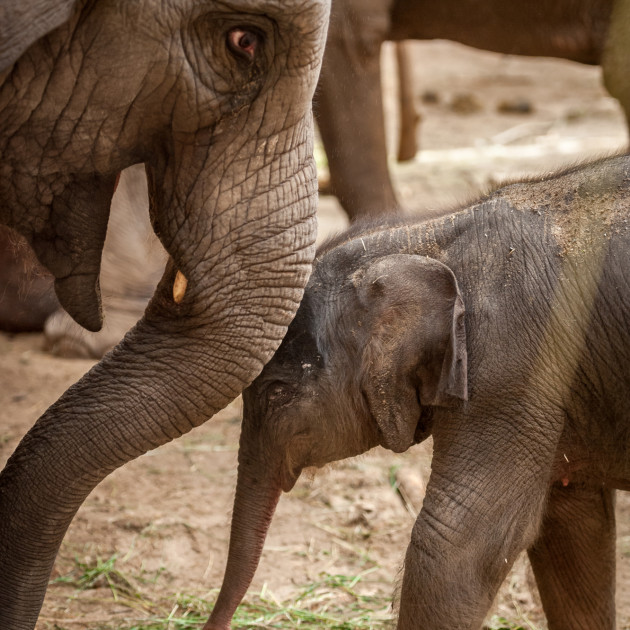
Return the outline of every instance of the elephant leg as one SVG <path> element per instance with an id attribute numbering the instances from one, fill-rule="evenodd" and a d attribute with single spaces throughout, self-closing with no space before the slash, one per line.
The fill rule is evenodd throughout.
<path id="1" fill-rule="evenodd" d="M 418 127 L 421 120 L 421 116 L 415 101 L 413 74 L 413 59 L 411 42 L 402 41 L 395 44 L 398 78 L 400 119 L 398 153 L 397 158 L 398 162 L 413 160 L 419 149 L 417 139 Z"/>
<path id="2" fill-rule="evenodd" d="M 550 630 L 613 630 L 615 626 L 615 536 L 614 489 L 570 483 L 566 488 L 556 483 L 552 488 L 540 535 L 528 552 L 540 593 Z"/>
<path id="3" fill-rule="evenodd" d="M 346 15 L 341 9 L 333 15 L 322 71 L 316 95 L 314 109 L 329 164 L 331 190 L 338 198 L 351 220 L 367 215 L 396 211 L 400 208 L 389 175 L 382 103 L 380 49 L 385 38 L 388 15 L 370 14 L 370 19 L 357 20 L 356 16 Z M 358 32 L 362 24 L 380 24 L 384 27 L 369 33 Z"/>
<path id="4" fill-rule="evenodd" d="M 630 48 L 628 44 L 630 36 L 630 0 L 614 0 L 609 29 L 601 61 L 604 85 L 610 94 L 618 100 L 624 111 L 629 130 L 630 128 L 630 79 L 627 71 L 630 64 Z"/>
<path id="5" fill-rule="evenodd" d="M 481 422 L 478 417 L 465 415 L 457 422 L 443 422 L 443 416 L 435 422 L 432 470 L 423 507 L 414 526 L 406 555 L 401 593 L 398 630 L 440 630 L 447 627 L 462 630 L 479 630 L 498 590 L 519 553 L 534 544 L 543 513 L 551 464 L 556 445 L 556 431 L 542 434 L 542 430 L 517 413 L 507 412 L 502 419 Z"/>

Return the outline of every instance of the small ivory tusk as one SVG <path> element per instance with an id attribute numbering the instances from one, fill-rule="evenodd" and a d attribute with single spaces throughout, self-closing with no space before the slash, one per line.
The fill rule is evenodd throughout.
<path id="1" fill-rule="evenodd" d="M 178 304 L 182 302 L 186 291 L 187 285 L 187 280 L 185 276 L 178 270 L 174 281 L 173 288 L 173 298 L 174 302 Z"/>

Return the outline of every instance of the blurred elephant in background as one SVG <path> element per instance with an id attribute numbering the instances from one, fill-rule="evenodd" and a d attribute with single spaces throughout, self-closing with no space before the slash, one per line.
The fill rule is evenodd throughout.
<path id="1" fill-rule="evenodd" d="M 312 99 L 323 55 L 329 10 L 329 0 L 137 0 L 38 0 L 0 4 L 0 221 L 24 236 L 41 263 L 52 273 L 59 303 L 79 324 L 94 332 L 102 326 L 99 273 L 112 195 L 119 172 L 137 163 L 146 165 L 151 224 L 168 256 L 167 266 L 143 317 L 118 346 L 45 412 L 18 446 L 0 475 L 0 628 L 30 630 L 35 626 L 57 550 L 78 507 L 96 484 L 118 466 L 198 426 L 236 397 L 257 375 L 278 346 L 298 306 L 311 269 L 315 241 L 317 188 L 313 149 Z"/>
<path id="2" fill-rule="evenodd" d="M 399 133 L 398 138 L 397 161 L 402 162 L 412 160 L 419 150 L 418 139 L 418 127 L 421 121 L 421 114 L 415 99 L 413 67 L 414 63 L 413 56 L 413 49 L 409 41 L 400 41 L 395 44 L 396 65 L 398 85 Z"/>
<path id="3" fill-rule="evenodd" d="M 398 42 L 409 39 L 447 39 L 484 50 L 517 55 L 556 57 L 588 64 L 602 64 L 606 89 L 621 102 L 627 117 L 630 112 L 630 83 L 627 72 L 630 62 L 630 2 L 626 0 L 544 0 L 533 3 L 523 0 L 508 3 L 496 0 L 480 3 L 475 0 L 449 0 L 433 3 L 420 3 L 413 0 L 333 0 L 330 25 L 323 68 L 317 91 L 315 111 L 330 170 L 330 190 L 339 200 L 351 219 L 364 215 L 394 212 L 400 208 L 388 171 L 381 88 L 380 45 L 387 40 Z M 401 102 L 406 129 L 413 128 L 418 120 L 413 108 L 409 107 L 409 63 L 404 46 L 397 46 L 398 65 L 403 87 Z M 402 155 L 408 157 L 415 147 L 401 147 Z"/>
<path id="4" fill-rule="evenodd" d="M 630 282 L 630 155 L 587 164 L 548 178 L 508 185 L 460 211 L 427 221 L 413 219 L 358 225 L 321 247 L 300 308 L 276 354 L 243 395 L 244 409 L 230 547 L 224 581 L 207 630 L 229 630 L 231 617 L 252 580 L 280 493 L 292 489 L 303 469 L 356 455 L 378 445 L 399 453 L 433 435 L 433 460 L 424 503 L 413 529 L 405 561 L 398 627 L 405 630 L 478 629 L 515 558 L 527 548 L 550 630 L 615 630 L 615 489 L 630 489 Z"/>

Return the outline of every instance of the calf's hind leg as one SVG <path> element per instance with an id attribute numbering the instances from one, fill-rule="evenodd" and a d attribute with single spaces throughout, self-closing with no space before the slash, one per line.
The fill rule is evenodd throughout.
<path id="1" fill-rule="evenodd" d="M 479 630 L 497 592 L 518 554 L 532 545 L 537 535 L 544 509 L 549 473 L 546 463 L 551 462 L 555 446 L 554 439 L 528 439 L 527 432 L 536 430 L 518 419 L 511 421 L 509 409 L 504 419 L 482 423 L 466 418 L 445 428 L 436 422 L 432 470 L 423 507 L 413 530 L 407 553 L 400 599 L 398 630 L 441 630 L 446 627 L 461 630 Z M 487 436 L 501 436 L 493 441 Z"/>
<path id="2" fill-rule="evenodd" d="M 550 630 L 615 630 L 615 536 L 614 489 L 571 483 L 566 488 L 556 483 L 552 489 L 539 537 L 528 552 L 540 593 Z"/>

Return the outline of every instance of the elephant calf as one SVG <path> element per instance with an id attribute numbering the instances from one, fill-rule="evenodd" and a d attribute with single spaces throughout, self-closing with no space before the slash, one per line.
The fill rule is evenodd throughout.
<path id="1" fill-rule="evenodd" d="M 244 394 L 244 414 L 231 542 L 225 580 L 207 630 L 225 630 L 253 575 L 280 491 L 290 491 L 303 469 L 361 453 L 379 444 L 399 453 L 432 434 L 435 452 L 424 504 L 414 526 L 405 561 L 398 626 L 403 629 L 479 628 L 503 579 L 521 549 L 528 551 L 551 629 L 613 630 L 615 622 L 614 597 L 615 554 L 614 491 L 629 488 L 630 476 L 630 157 L 621 155 L 538 180 L 508 185 L 467 208 L 431 221 L 410 221 L 355 228 L 323 246 L 297 315 L 276 355 Z"/>

